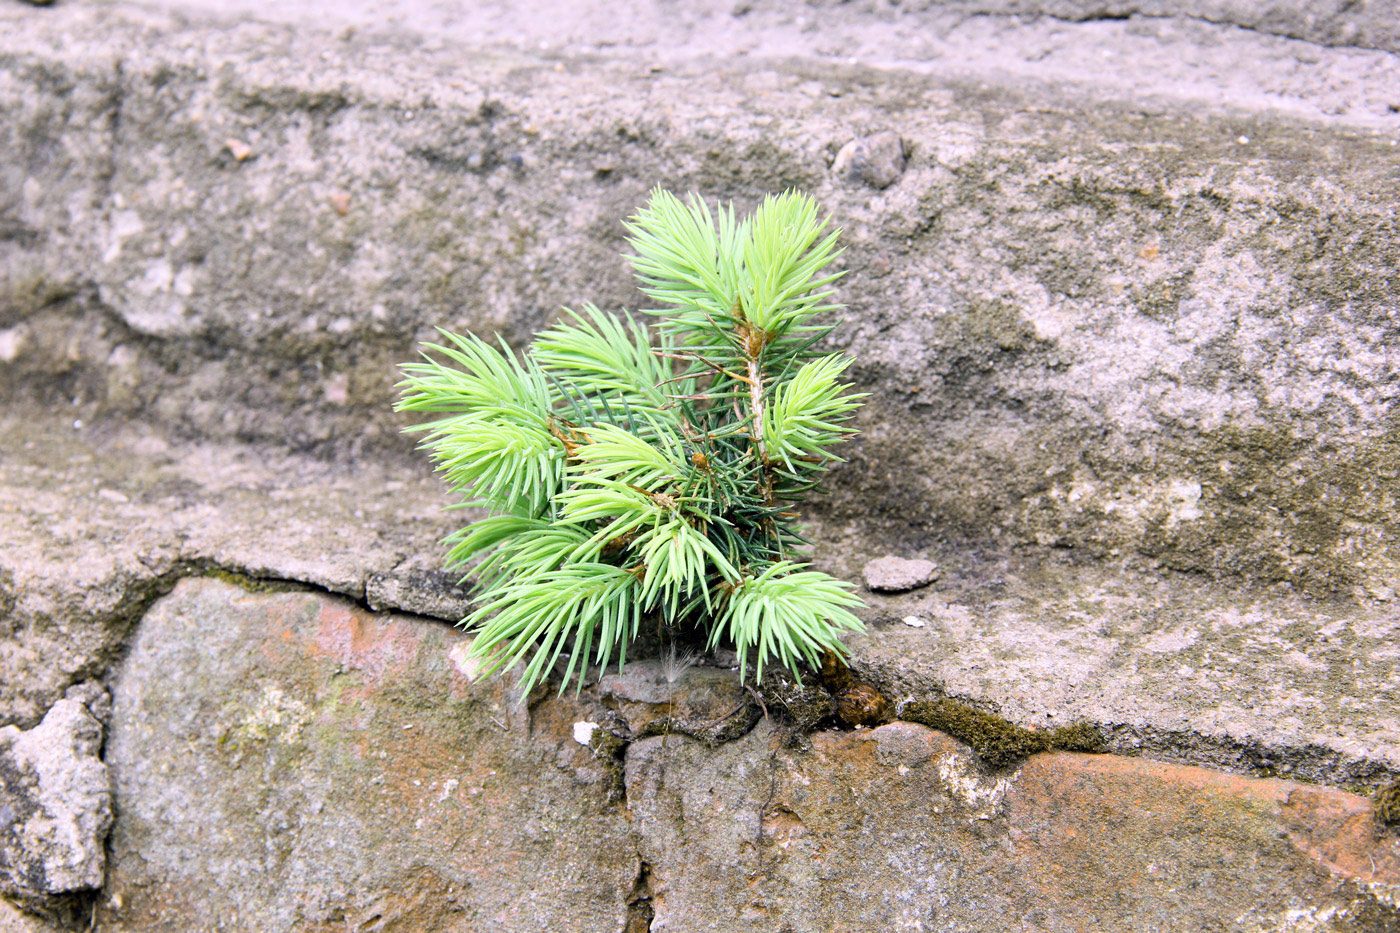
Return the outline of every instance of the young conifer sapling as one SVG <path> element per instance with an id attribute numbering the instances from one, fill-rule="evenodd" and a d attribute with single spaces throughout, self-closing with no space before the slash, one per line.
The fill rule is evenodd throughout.
<path id="1" fill-rule="evenodd" d="M 405 365 L 399 409 L 435 415 L 414 429 L 465 507 L 487 508 L 491 514 L 449 536 L 448 566 L 464 570 L 475 561 L 476 609 L 461 623 L 477 633 L 471 649 L 487 674 L 524 662 L 523 694 L 567 657 L 560 691 L 594 664 L 624 663 L 628 646 L 645 624 L 697 627 L 713 646 L 733 646 L 745 677 L 751 653 L 761 678 L 764 662 L 817 666 L 824 651 L 845 656 L 839 633 L 861 629 L 850 584 L 806 568 L 791 508 L 819 483 L 860 399 L 840 380 L 851 360 L 813 349 L 830 329 L 837 236 L 810 197 L 795 191 L 766 198 L 749 219 L 659 190 L 627 224 L 633 266 L 643 292 L 657 303 L 650 325 L 627 314 L 612 317 L 589 304 L 537 336 L 523 358 L 471 336 L 442 332 L 443 344 L 427 344 L 422 361 Z"/>

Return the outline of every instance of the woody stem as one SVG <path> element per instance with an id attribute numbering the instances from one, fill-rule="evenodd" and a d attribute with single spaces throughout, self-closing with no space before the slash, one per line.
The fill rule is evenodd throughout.
<path id="1" fill-rule="evenodd" d="M 747 377 L 751 415 L 751 435 L 762 473 L 760 486 L 766 504 L 770 506 L 775 503 L 772 479 L 770 475 L 770 462 L 764 441 L 764 407 L 761 374 L 758 358 L 750 355 L 747 360 Z"/>

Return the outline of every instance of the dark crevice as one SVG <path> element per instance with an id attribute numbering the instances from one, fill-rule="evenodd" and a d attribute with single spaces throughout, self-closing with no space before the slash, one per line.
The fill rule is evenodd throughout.
<path id="1" fill-rule="evenodd" d="M 1121 22 L 1135 20 L 1172 20 L 1197 23 L 1212 27 L 1226 29 L 1231 28 L 1266 37 L 1302 42 L 1319 48 L 1378 52 L 1390 55 L 1400 54 L 1397 50 L 1383 46 L 1349 42 L 1331 42 L 1290 30 L 1272 30 L 1232 20 L 1214 18 L 1198 13 L 1152 13 L 1133 8 L 1119 10 L 1100 10 L 1081 16 L 1064 15 L 1042 10 L 1008 11 L 980 11 L 968 15 L 967 19 L 1044 19 L 1072 24 L 1103 22 Z"/>
<path id="2" fill-rule="evenodd" d="M 652 897 L 651 865 L 638 853 L 638 871 L 631 891 L 627 897 L 627 918 L 623 933 L 648 933 L 651 929 L 654 913 Z"/>
<path id="3" fill-rule="evenodd" d="M 595 758 L 603 765 L 609 776 L 607 791 L 608 802 L 620 804 L 624 809 L 627 805 L 627 792 L 625 778 L 625 764 L 627 751 L 632 741 L 605 727 L 598 727 L 588 742 Z"/>
<path id="4" fill-rule="evenodd" d="M 126 79 L 124 63 L 119 59 L 114 65 L 113 72 L 114 82 L 110 97 L 106 131 L 108 139 L 107 163 L 99 178 L 101 190 L 99 207 L 110 209 L 113 200 L 120 163 L 121 136 L 126 98 Z"/>
<path id="5" fill-rule="evenodd" d="M 1273 777 L 1322 784 L 1365 794 L 1400 778 L 1400 770 L 1377 758 L 1353 756 L 1323 745 L 1273 746 L 1184 730 L 1165 730 L 1146 725 L 1085 722 L 1055 730 L 1026 730 L 983 708 L 986 703 L 954 699 L 936 690 L 924 703 L 909 699 L 885 711 L 874 683 L 847 682 L 839 673 L 826 672 L 799 684 L 766 677 L 755 695 L 762 698 L 735 710 L 722 731 L 713 723 L 686 723 L 663 720 L 637 731 L 599 729 L 594 738 L 595 754 L 613 771 L 613 799 L 626 804 L 622 770 L 629 744 L 638 739 L 657 734 L 685 736 L 713 747 L 744 737 L 767 715 L 787 723 L 791 745 L 813 732 L 834 725 L 871 727 L 896 718 L 928 725 L 966 742 L 994 769 L 1015 763 L 1036 752 L 1054 749 L 1101 752 L 1202 766 L 1253 777 Z M 366 612 L 389 612 L 438 624 L 453 624 L 455 620 L 423 615 L 401 607 L 367 598 L 363 584 L 352 593 L 310 581 L 260 572 L 207 559 L 185 559 L 153 577 L 133 585 L 131 594 L 103 623 L 122 634 L 115 648 L 69 674 L 63 689 L 94 679 L 106 683 L 125 657 L 138 624 L 154 603 L 187 577 L 211 577 L 258 592 L 310 591 L 348 600 Z M 879 710 L 879 718 L 854 723 L 841 714 L 841 699 L 860 693 L 862 711 Z"/>
<path id="6" fill-rule="evenodd" d="M 1189 730 L 1173 730 L 1138 724 L 1115 724 L 1100 726 L 1107 740 L 1109 753 L 1204 767 L 1256 778 L 1275 778 L 1334 787 L 1355 793 L 1369 793 L 1387 782 L 1400 780 L 1400 770 L 1383 759 L 1349 755 L 1337 749 L 1317 744 L 1278 746 L 1255 740 L 1242 740 L 1223 735 L 1209 735 Z"/>
<path id="7" fill-rule="evenodd" d="M 769 810 L 777 796 L 779 784 L 779 775 L 782 769 L 782 761 L 779 756 L 780 746 L 774 746 L 769 757 L 770 770 L 768 793 L 758 809 L 756 834 L 754 844 L 757 870 L 761 873 L 764 869 L 763 862 L 764 847 L 763 838 L 769 814 Z"/>

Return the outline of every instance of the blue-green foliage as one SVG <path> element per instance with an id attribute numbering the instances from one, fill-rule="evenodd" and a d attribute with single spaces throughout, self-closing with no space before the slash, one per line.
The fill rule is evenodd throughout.
<path id="1" fill-rule="evenodd" d="M 840 380 L 851 361 L 839 355 L 819 356 L 811 348 L 834 326 L 820 319 L 831 310 L 837 237 L 808 196 L 794 192 L 767 198 L 750 219 L 658 190 L 627 226 L 641 289 L 663 307 L 645 310 L 655 325 L 586 306 L 537 336 L 523 359 L 470 335 L 443 334 L 444 343 L 427 345 L 423 361 L 406 365 L 400 409 L 439 416 L 414 428 L 465 507 L 485 507 L 493 513 L 448 537 L 448 566 L 471 570 L 478 589 L 476 610 L 462 623 L 478 633 L 471 650 L 490 673 L 525 662 L 525 691 L 567 657 L 560 690 L 594 664 L 621 663 L 645 619 L 694 623 L 709 633 L 709 645 L 733 645 L 745 670 L 751 653 L 761 676 L 764 662 L 817 665 L 824 650 L 844 655 L 840 632 L 860 629 L 850 586 L 792 560 L 803 542 L 791 528 L 792 508 L 836 459 L 830 449 L 851 434 L 844 426 L 860 402 Z"/>

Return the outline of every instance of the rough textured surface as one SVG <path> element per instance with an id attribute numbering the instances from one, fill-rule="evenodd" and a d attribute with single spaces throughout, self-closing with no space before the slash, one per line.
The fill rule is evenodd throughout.
<path id="1" fill-rule="evenodd" d="M 57 933 L 61 928 L 30 913 L 24 912 L 4 900 L 0 900 L 0 933 Z"/>
<path id="2" fill-rule="evenodd" d="M 754 56 L 717 63 L 670 50 L 656 72 L 626 55 L 424 47 L 410 57 L 388 36 L 246 23 L 216 32 L 173 16 L 75 4 L 36 15 L 13 6 L 0 12 L 3 205 L 0 392 L 67 406 L 76 419 L 133 415 L 198 436 L 268 440 L 329 454 L 405 452 L 388 409 L 397 362 L 436 324 L 523 340 L 566 304 L 637 305 L 621 252 L 621 220 L 658 183 L 747 202 L 790 184 L 811 189 L 847 231 L 849 321 L 837 339 L 861 361 L 852 374 L 873 395 L 825 512 L 835 522 L 914 549 L 945 540 L 1078 549 L 1093 555 L 1139 554 L 1178 570 L 1288 583 L 1309 592 L 1387 598 L 1400 571 L 1395 484 L 1395 314 L 1400 113 L 1297 122 L 1222 91 L 1210 105 L 1146 104 L 1117 86 L 1065 89 L 1050 72 L 1009 91 L 987 60 L 970 62 L 962 74 Z M 878 195 L 829 168 L 853 132 L 897 131 L 911 155 L 900 181 Z M 1400 87 L 1389 73 L 1374 72 L 1364 87 Z"/>
<path id="3" fill-rule="evenodd" d="M 1400 620 L 1389 603 L 1364 611 L 1344 600 L 1321 601 L 1261 590 L 1242 591 L 1179 574 L 1149 574 L 1119 565 L 1076 562 L 1069 558 L 1032 563 L 949 554 L 943 561 L 944 577 L 926 589 L 898 596 L 868 595 L 870 630 L 851 642 L 853 671 L 898 703 L 947 696 L 968 701 L 1025 727 L 1062 727 L 1084 720 L 1102 729 L 1114 749 L 1263 775 L 1292 775 L 1336 784 L 1372 787 L 1400 773 L 1400 653 L 1395 649 Z"/>
<path id="4" fill-rule="evenodd" d="M 157 0 L 149 6 L 331 25 L 392 29 L 427 36 L 430 43 L 474 43 L 579 54 L 638 55 L 664 60 L 694 56 L 802 56 L 817 59 L 848 59 L 947 70 L 995 65 L 1004 73 L 1025 73 L 1114 86 L 1126 73 L 1159 73 L 1160 83 L 1135 88 L 1138 95 L 1201 93 L 1206 82 L 1238 92 L 1251 82 L 1255 93 L 1297 97 L 1344 91 L 1346 52 L 1363 62 L 1385 59 L 1359 50 L 1400 51 L 1400 9 L 1393 0 L 1278 0 L 1265 4 L 1240 0 L 812 0 L 797 5 L 779 0 L 696 0 L 681 10 L 661 0 L 613 0 L 604 15 L 591 3 L 553 4 L 545 0 L 490 0 L 486 2 L 421 4 L 405 0 L 311 0 L 295 6 L 267 6 L 251 0 Z M 1191 43 L 1193 54 L 1172 56 L 1172 46 Z M 1345 49 L 1343 55 L 1316 49 L 1317 44 Z M 1228 71 L 1217 66 L 1234 56 Z M 1086 66 L 1085 52 L 1098 60 Z M 1326 65 L 1304 70 L 1299 64 Z"/>
<path id="5" fill-rule="evenodd" d="M 35 410 L 12 409 L 0 418 L 6 448 L 0 460 L 0 519 L 5 544 L 0 557 L 0 721 L 32 726 L 71 683 L 105 672 L 148 605 L 183 575 L 214 566 L 253 578 L 303 582 L 373 604 L 457 620 L 465 614 L 465 595 L 439 566 L 435 543 L 453 524 L 439 509 L 450 501 L 426 471 L 389 471 L 369 461 L 333 465 L 273 448 L 210 443 L 176 444 L 140 424 L 74 427 Z"/>
<path id="6" fill-rule="evenodd" d="M 105 841 L 112 822 L 112 802 L 107 769 L 101 758 L 102 726 L 76 698 L 56 701 L 38 726 L 24 732 L 13 726 L 0 727 L 0 893 L 36 910 L 45 909 L 56 896 L 73 894 L 102 886 L 106 861 Z"/>
<path id="7" fill-rule="evenodd" d="M 751 700 L 732 668 L 696 666 L 696 658 L 672 652 L 661 659 L 635 660 L 621 671 L 604 674 L 596 685 L 597 695 L 603 704 L 614 711 L 629 740 L 654 735 L 686 735 L 711 745 L 717 745 L 746 733 L 759 716 L 759 708 Z"/>
<path id="8" fill-rule="evenodd" d="M 1054 553 L 1023 558 L 951 547 L 936 553 L 943 575 L 928 588 L 904 595 L 866 594 L 870 632 L 851 643 L 856 671 L 895 703 L 951 695 L 1029 727 L 1064 726 L 1083 719 L 1103 729 L 1116 749 L 1257 774 L 1295 774 L 1332 783 L 1370 787 L 1400 774 L 1400 672 L 1394 647 L 1400 628 L 1392 603 L 1356 603 L 1204 583 L 1191 575 L 1150 573 L 1118 562 L 1080 562 Z M 32 414 L 0 422 L 0 432 L 17 442 L 0 462 L 0 514 L 13 544 L 0 554 L 13 602 L 0 650 L 11 676 L 0 682 L 6 718 L 29 725 L 74 682 L 111 664 L 149 603 L 182 576 L 221 567 L 256 585 L 259 579 L 302 582 L 372 604 L 455 621 L 465 614 L 465 598 L 450 575 L 435 569 L 439 540 L 460 517 L 437 511 L 448 498 L 423 465 L 392 472 L 366 459 L 337 465 L 257 447 L 159 442 L 144 428 L 73 430 Z M 599 685 L 634 735 L 650 724 L 717 738 L 745 725 L 755 708 L 733 713 L 743 695 L 721 678 L 704 690 L 688 688 L 676 710 L 665 663 L 650 661 Z M 817 537 L 825 568 L 854 580 L 873 553 L 825 528 Z"/>
<path id="9" fill-rule="evenodd" d="M 1371 931 L 1396 929 L 1396 848 L 1359 795 L 1259 778 L 1284 774 L 1367 792 L 1400 775 L 1396 340 L 1400 335 L 1400 71 L 1394 3 L 1081 0 L 554 2 L 86 0 L 46 8 L 0 5 L 0 697 L 0 722 L 27 727 L 77 701 L 104 717 L 97 679 L 121 674 L 109 751 L 119 795 L 112 861 L 95 918 L 99 929 L 879 929 L 1182 929 Z M 846 327 L 835 337 L 871 399 L 830 495 L 809 517 L 821 564 L 852 580 L 880 553 L 927 554 L 944 575 L 915 594 L 871 597 L 869 635 L 851 642 L 853 682 L 831 692 L 770 677 L 756 698 L 719 665 L 646 661 L 565 698 L 509 707 L 503 684 L 467 685 L 458 633 L 381 609 L 459 619 L 465 594 L 438 567 L 438 540 L 457 520 L 389 411 L 397 365 L 436 324 L 523 341 L 565 305 L 635 306 L 619 224 L 656 183 L 738 202 L 793 184 L 812 190 L 846 231 Z M 837 722 L 879 724 L 902 708 L 984 728 L 991 774 L 958 742 L 911 724 L 804 735 Z M 1081 721 L 1100 729 L 1119 756 L 1022 755 L 1032 738 Z M 0 931 L 37 928 L 0 905 Z M 79 820 L 104 820 L 96 796 Z M 583 746 L 574 724 L 600 723 Z"/>
<path id="10" fill-rule="evenodd" d="M 1364 797 L 1283 781 L 1248 780 L 1193 768 L 1113 757 L 1059 753 L 1035 756 L 1013 774 L 987 775 L 962 745 L 935 731 L 904 722 L 869 731 L 818 733 L 807 751 L 793 750 L 765 727 L 714 752 L 686 740 L 646 740 L 631 747 L 627 768 L 628 799 L 649 868 L 653 930 L 862 930 L 1057 931 L 1240 930 L 1385 931 L 1400 923 L 1400 847 L 1392 836 L 1379 836 Z"/>
<path id="11" fill-rule="evenodd" d="M 625 816 L 607 797 L 608 771 L 571 733 L 571 723 L 594 712 L 554 698 L 517 708 L 500 680 L 473 686 L 465 675 L 466 638 L 437 623 L 363 611 L 342 599 L 309 593 L 254 594 L 215 580 L 185 580 L 154 607 L 142 624 L 116 682 L 109 754 L 120 817 L 111 840 L 112 862 L 98 916 L 100 928 L 112 930 L 189 930 L 194 916 L 204 930 L 621 930 L 639 863 Z"/>

